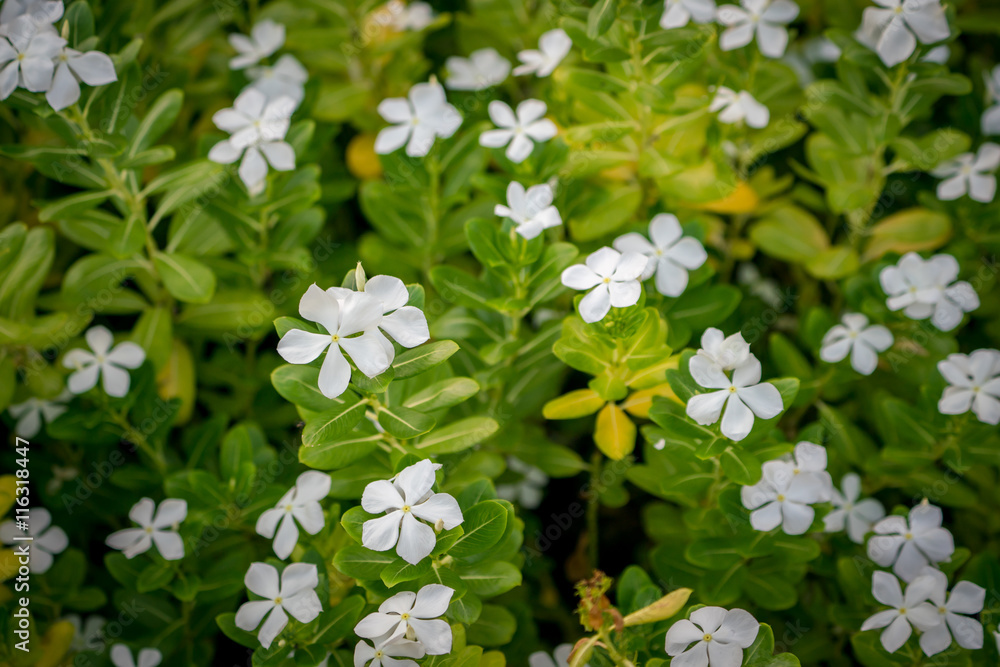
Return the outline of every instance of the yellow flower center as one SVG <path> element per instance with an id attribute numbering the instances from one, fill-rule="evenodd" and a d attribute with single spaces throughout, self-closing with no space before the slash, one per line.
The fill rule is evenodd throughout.
<path id="1" fill-rule="evenodd" d="M 275 604 L 276 604 L 280 605 L 282 602 L 282 597 L 278 596 L 273 600 Z"/>
<path id="2" fill-rule="evenodd" d="M 410 505 L 403 505 L 401 509 L 404 512 L 409 512 L 412 510 L 411 509 Z"/>
<path id="3" fill-rule="evenodd" d="M 291 504 L 287 504 L 285 507 L 285 511 L 288 512 L 292 512 L 293 510 L 293 505 Z"/>
<path id="4" fill-rule="evenodd" d="M 339 341 L 339 337 L 340 338 L 338 334 L 333 334 L 331 335 L 331 339 L 334 343 L 335 342 Z"/>
<path id="5" fill-rule="evenodd" d="M 776 498 L 777 501 L 780 502 L 784 502 L 785 500 L 785 496 L 782 494 L 778 494 Z"/>
<path id="6" fill-rule="evenodd" d="M 409 613 L 405 613 L 401 614 L 401 619 L 404 620 L 404 621 L 409 619 L 410 615 Z"/>
<path id="7" fill-rule="evenodd" d="M 705 642 L 709 642 L 712 640 L 712 636 L 710 633 L 706 633 L 703 637 L 703 639 Z"/>
<path id="8" fill-rule="evenodd" d="M 909 532 L 906 532 L 904 536 L 906 540 L 912 540 L 913 538 L 913 534 Z"/>
<path id="9" fill-rule="evenodd" d="M 611 282 L 611 278 L 610 277 L 606 277 L 603 279 L 603 283 L 607 284 Z"/>

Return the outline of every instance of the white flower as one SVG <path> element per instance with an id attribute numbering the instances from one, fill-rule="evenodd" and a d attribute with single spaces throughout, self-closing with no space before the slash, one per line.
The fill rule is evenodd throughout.
<path id="1" fill-rule="evenodd" d="M 6 38 L 0 37 L 0 100 L 5 99 L 19 86 L 31 92 L 43 92 L 48 90 L 52 83 L 55 68 L 54 60 L 66 44 L 66 40 L 61 38 L 49 24 L 38 25 L 30 14 L 25 14 L 15 19 L 11 24 L 3 26 L 3 34 Z"/>
<path id="2" fill-rule="evenodd" d="M 67 352 L 63 359 L 63 367 L 76 369 L 67 379 L 67 387 L 73 394 L 81 394 L 96 386 L 99 377 L 103 375 L 103 387 L 106 393 L 113 397 L 123 397 L 127 394 L 130 384 L 130 377 L 126 369 L 139 368 L 145 359 L 145 351 L 134 342 L 122 342 L 112 348 L 113 336 L 105 326 L 94 326 L 86 332 L 85 339 L 92 351 L 76 348 Z"/>
<path id="3" fill-rule="evenodd" d="M 294 56 L 286 54 L 279 58 L 273 66 L 264 66 L 252 67 L 247 70 L 247 76 L 252 82 L 249 87 L 262 93 L 270 100 L 274 100 L 284 97 L 292 99 L 297 107 L 304 97 L 304 86 L 308 78 L 308 72 Z"/>
<path id="4" fill-rule="evenodd" d="M 389 25 L 397 31 L 419 31 L 429 26 L 434 21 L 434 15 L 431 7 L 428 3 L 420 1 L 411 2 L 407 5 L 401 0 L 391 0 L 385 7 L 391 17 Z"/>
<path id="5" fill-rule="evenodd" d="M 944 11 L 938 0 L 873 0 L 880 7 L 869 7 L 864 10 L 862 24 L 855 35 L 859 42 L 876 51 L 885 65 L 891 67 L 907 59 L 914 52 L 918 39 L 921 43 L 929 44 L 946 39 L 950 34 Z"/>
<path id="6" fill-rule="evenodd" d="M 558 28 L 546 32 L 540 36 L 538 50 L 531 49 L 521 51 L 516 55 L 521 64 L 513 70 L 513 76 L 519 76 L 533 73 L 539 77 L 546 77 L 550 75 L 567 55 L 572 47 L 572 41 L 563 29 Z"/>
<path id="7" fill-rule="evenodd" d="M 969 581 L 961 581 L 956 584 L 949 595 L 947 594 L 948 578 L 944 573 L 933 568 L 926 568 L 920 572 L 920 578 L 929 577 L 934 583 L 927 600 L 935 607 L 940 619 L 937 625 L 923 633 L 920 638 L 920 645 L 926 656 L 932 656 L 947 649 L 952 644 L 952 637 L 963 649 L 982 649 L 984 641 L 983 625 L 978 621 L 969 617 L 965 614 L 976 614 L 983 610 L 985 599 L 985 589 Z"/>
<path id="8" fill-rule="evenodd" d="M 862 631 L 886 627 L 880 638 L 882 645 L 886 651 L 893 653 L 903 646 L 909 638 L 914 627 L 921 631 L 928 631 L 942 621 L 934 607 L 926 602 L 935 584 L 934 579 L 927 577 L 918 578 L 908 585 L 904 594 L 896 577 L 887 572 L 878 571 L 873 574 L 872 583 L 872 593 L 876 600 L 892 608 L 877 613 L 868 618 L 861 627 Z"/>
<path id="9" fill-rule="evenodd" d="M 248 601 L 239 607 L 235 619 L 236 627 L 251 632 L 260 625 L 258 638 L 264 648 L 268 648 L 288 623 L 288 615 L 303 623 L 309 623 L 322 612 L 321 602 L 314 589 L 318 586 L 318 568 L 312 563 L 293 563 L 284 568 L 280 575 L 275 567 L 266 563 L 256 562 L 250 565 L 244 580 L 247 589 L 265 599 Z"/>
<path id="10" fill-rule="evenodd" d="M 539 651 L 531 653 L 528 658 L 529 662 L 529 667 L 569 667 L 569 658 L 573 649 L 573 644 L 565 643 L 556 647 L 551 656 L 544 651 Z M 585 665 L 582 667 L 589 667 L 589 665 Z"/>
<path id="11" fill-rule="evenodd" d="M 103 643 L 104 627 L 106 623 L 106 619 L 98 615 L 89 615 L 85 621 L 77 614 L 66 615 L 63 620 L 70 623 L 74 629 L 74 633 L 70 648 L 74 651 L 79 652 L 91 650 L 103 650 Z"/>
<path id="12" fill-rule="evenodd" d="M 352 292 L 340 300 L 336 295 L 313 284 L 307 290 L 300 301 L 299 312 L 307 320 L 318 323 L 325 328 L 326 333 L 312 333 L 297 329 L 289 330 L 278 343 L 277 352 L 288 362 L 294 364 L 308 364 L 327 352 L 318 377 L 319 388 L 326 398 L 337 398 L 347 389 L 351 375 L 351 367 L 342 352 L 347 352 L 359 370 L 371 379 L 386 370 L 392 361 L 377 335 L 371 335 L 382 319 L 382 302 L 370 295 L 360 292 Z"/>
<path id="13" fill-rule="evenodd" d="M 889 516 L 876 523 L 873 528 L 875 535 L 869 539 L 867 547 L 868 556 L 881 567 L 892 566 L 893 571 L 906 582 L 914 580 L 927 565 L 948 562 L 955 549 L 952 534 L 942 526 L 942 513 L 940 508 L 929 504 L 926 500 L 909 510 L 909 520 L 900 516 Z"/>
<path id="14" fill-rule="evenodd" d="M 103 85 L 116 81 L 117 77 L 112 60 L 106 54 L 96 51 L 80 52 L 65 46 L 56 57 L 56 66 L 52 83 L 46 94 L 46 99 L 54 110 L 58 111 L 76 103 L 80 96 L 79 80 L 91 86 Z"/>
<path id="15" fill-rule="evenodd" d="M 397 554 L 407 562 L 415 565 L 430 554 L 436 543 L 435 529 L 417 519 L 421 519 L 433 525 L 440 521 L 447 531 L 463 523 L 463 516 L 456 500 L 449 494 L 432 492 L 432 488 L 435 481 L 435 471 L 439 466 L 425 459 L 404 469 L 393 480 L 378 480 L 367 485 L 362 496 L 361 505 L 364 510 L 372 514 L 388 513 L 384 516 L 366 521 L 363 525 L 362 545 L 375 551 L 387 551 L 395 546 Z"/>
<path id="16" fill-rule="evenodd" d="M 354 657 L 354 667 L 418 667 L 418 663 L 410 660 L 398 658 L 422 658 L 425 654 L 423 645 L 418 642 L 390 633 L 385 636 L 373 639 L 371 646 L 362 639 L 356 646 Z"/>
<path id="17" fill-rule="evenodd" d="M 374 149 L 377 154 L 390 154 L 406 144 L 406 154 L 411 157 L 422 157 L 427 155 L 437 138 L 450 138 L 462 123 L 462 118 L 457 109 L 447 102 L 444 88 L 434 79 L 428 82 L 416 84 L 410 88 L 407 98 L 387 98 L 378 105 L 378 112 L 387 122 L 395 124 L 381 130 L 376 138 Z"/>
<path id="18" fill-rule="evenodd" d="M 42 26 L 53 24 L 63 16 L 64 10 L 64 3 L 60 0 L 5 0 L 0 7 L 0 25 L 8 26 L 21 16 L 27 16 L 37 25 Z"/>
<path id="19" fill-rule="evenodd" d="M 9 520 L 0 525 L 0 541 L 7 545 L 29 545 L 30 571 L 39 574 L 46 572 L 54 562 L 53 555 L 60 553 L 68 547 L 68 538 L 64 531 L 57 526 L 51 526 L 51 515 L 47 509 L 39 507 L 35 507 L 31 509 L 27 530 L 19 529 L 14 520 Z M 32 540 L 20 540 L 19 537 L 30 537 Z"/>
<path id="20" fill-rule="evenodd" d="M 67 390 L 63 390 L 59 395 L 51 400 L 40 399 L 36 397 L 31 397 L 20 403 L 10 405 L 8 409 L 10 414 L 16 421 L 15 432 L 18 436 L 29 439 L 38 434 L 41 429 L 43 416 L 45 424 L 49 424 L 67 411 L 65 404 L 71 399 L 73 394 Z"/>
<path id="21" fill-rule="evenodd" d="M 749 127 L 758 129 L 766 127 L 770 117 L 768 108 L 759 102 L 747 91 L 736 92 L 726 86 L 719 86 L 715 92 L 715 96 L 709 106 L 709 112 L 721 111 L 718 116 L 719 121 L 726 124 L 735 124 L 744 120 Z"/>
<path id="22" fill-rule="evenodd" d="M 552 187 L 547 184 L 534 185 L 526 190 L 520 183 L 513 181 L 507 187 L 507 205 L 497 204 L 494 210 L 495 215 L 509 218 L 516 223 L 516 232 L 526 239 L 534 239 L 545 229 L 562 225 L 561 215 L 552 203 L 554 196 Z"/>
<path id="23" fill-rule="evenodd" d="M 799 15 L 799 7 L 790 0 L 740 0 L 742 7 L 731 5 L 724 5 L 718 8 L 717 15 L 719 22 L 728 27 L 719 37 L 720 50 L 728 51 L 743 47 L 750 43 L 756 34 L 758 47 L 762 54 L 771 58 L 779 58 L 784 54 L 789 38 L 786 26 Z"/>
<path id="24" fill-rule="evenodd" d="M 390 364 L 394 356 L 394 351 L 391 344 L 377 329 L 380 329 L 391 336 L 395 341 L 404 347 L 411 348 L 426 342 L 430 337 L 428 324 L 425 315 L 417 306 L 406 306 L 409 299 L 409 293 L 401 279 L 385 275 L 371 277 L 365 282 L 362 292 L 376 299 L 381 304 L 383 316 L 375 329 L 370 330 L 371 335 L 378 339 L 389 357 Z M 337 297 L 342 303 L 353 291 L 345 288 L 331 287 L 326 292 Z"/>
<path id="25" fill-rule="evenodd" d="M 760 625 L 750 613 L 741 609 L 726 610 L 720 607 L 705 606 L 690 613 L 690 620 L 682 619 L 672 625 L 665 635 L 665 648 L 668 655 L 672 656 L 671 664 L 677 667 L 739 667 L 743 661 L 743 650 L 751 645 L 758 634 Z"/>
<path id="26" fill-rule="evenodd" d="M 295 484 L 281 499 L 274 508 L 266 511 L 257 519 L 256 532 L 266 538 L 274 538 L 273 548 L 276 555 L 283 560 L 289 556 L 297 543 L 299 533 L 296 521 L 310 535 L 316 535 L 325 525 L 323 511 L 319 501 L 326 497 L 329 492 L 331 484 L 330 475 L 317 471 L 307 471 L 300 475 Z"/>
<path id="27" fill-rule="evenodd" d="M 689 368 L 693 378 L 702 387 L 718 390 L 693 396 L 687 403 L 686 413 L 700 425 L 708 425 L 717 422 L 725 409 L 721 424 L 721 431 L 723 435 L 735 441 L 741 440 L 749 434 L 753 426 L 755 416 L 766 419 L 774 418 L 783 410 L 783 404 L 779 391 L 770 383 L 761 383 L 761 363 L 752 355 L 733 370 L 731 379 L 716 365 L 703 356 L 696 355 L 690 359 Z"/>
<path id="28" fill-rule="evenodd" d="M 589 255 L 583 264 L 576 264 L 565 269 L 561 275 L 562 285 L 577 290 L 592 290 L 580 301 L 579 310 L 582 319 L 588 323 L 597 322 L 605 317 L 612 306 L 621 308 L 631 306 L 637 303 L 641 295 L 641 286 L 639 279 L 648 262 L 646 256 L 638 253 L 621 253 L 609 247 L 604 247 Z"/>
<path id="29" fill-rule="evenodd" d="M 711 326 L 703 334 L 700 342 L 702 347 L 697 351 L 697 355 L 706 359 L 722 371 L 730 371 L 742 365 L 751 358 L 750 347 L 743 337 L 741 332 L 737 332 L 725 338 L 722 331 Z"/>
<path id="30" fill-rule="evenodd" d="M 496 148 L 507 146 L 505 154 L 508 159 L 515 163 L 523 162 L 531 153 L 534 146 L 533 142 L 546 142 L 558 133 L 555 124 L 544 116 L 547 110 L 546 104 L 540 100 L 530 99 L 518 104 L 516 114 L 507 103 L 495 100 L 490 102 L 488 110 L 491 119 L 499 129 L 485 131 L 480 136 L 480 144 L 485 147 Z"/>
<path id="31" fill-rule="evenodd" d="M 137 655 L 137 660 L 134 659 L 132 654 L 128 647 L 121 643 L 113 645 L 110 652 L 111 662 L 117 667 L 157 667 L 160 663 L 162 659 L 162 654 L 158 649 L 152 648 L 145 648 L 139 651 Z"/>
<path id="32" fill-rule="evenodd" d="M 762 276 L 758 268 L 751 263 L 742 263 L 737 268 L 737 282 L 748 287 L 749 292 L 775 309 L 785 304 L 785 297 L 777 281 Z"/>
<path id="33" fill-rule="evenodd" d="M 856 473 L 848 473 L 842 479 L 842 492 L 836 489 L 832 489 L 832 503 L 836 509 L 823 517 L 825 532 L 840 532 L 846 528 L 849 539 L 858 544 L 863 544 L 865 535 L 872 530 L 874 522 L 884 517 L 885 513 L 884 507 L 878 500 L 871 498 L 858 501 L 861 490 L 861 479 Z"/>
<path id="34" fill-rule="evenodd" d="M 752 486 L 741 487 L 741 499 L 744 506 L 751 511 L 750 516 L 751 527 L 759 531 L 770 531 L 780 525 L 785 533 L 791 535 L 802 535 L 811 527 L 816 512 L 810 505 L 823 501 L 823 487 L 814 476 L 807 474 L 795 474 L 793 470 L 794 464 L 780 460 L 763 463 L 761 481 Z"/>
<path id="35" fill-rule="evenodd" d="M 544 490 L 549 480 L 548 476 L 540 469 L 511 456 L 507 460 L 508 469 L 522 476 L 519 482 L 506 484 L 498 484 L 496 488 L 498 497 L 520 504 L 525 509 L 536 509 L 540 504 L 544 494 Z"/>
<path id="36" fill-rule="evenodd" d="M 869 376 L 876 368 L 878 361 L 878 353 L 886 351 L 894 342 L 893 336 L 886 327 L 879 325 L 868 325 L 868 318 L 862 314 L 854 313 L 847 313 L 842 316 L 841 324 L 834 325 L 823 337 L 820 352 L 820 358 L 827 363 L 835 363 L 843 360 L 850 352 L 851 358 L 850 362 L 855 371 Z"/>
<path id="37" fill-rule="evenodd" d="M 493 48 L 484 48 L 472 52 L 468 58 L 453 56 L 446 59 L 445 66 L 449 74 L 446 83 L 447 87 L 454 90 L 461 90 L 474 91 L 487 89 L 500 84 L 506 79 L 511 69 L 511 63 L 503 57 Z"/>
<path id="38" fill-rule="evenodd" d="M 228 36 L 229 43 L 239 54 L 229 61 L 229 69 L 238 70 L 255 65 L 263 59 L 269 57 L 285 44 L 285 26 L 269 19 L 265 19 L 257 23 L 252 27 L 250 36 L 235 33 Z"/>
<path id="39" fill-rule="evenodd" d="M 993 68 L 992 72 L 988 74 L 984 73 L 984 78 L 987 91 L 989 95 L 991 106 L 984 111 L 981 120 L 981 127 L 984 135 L 996 135 L 1000 134 L 1000 64 Z"/>
<path id="40" fill-rule="evenodd" d="M 879 275 L 881 285 L 888 297 L 886 306 L 893 311 L 903 309 L 905 316 L 918 320 L 930 318 L 935 327 L 943 331 L 950 331 L 959 325 L 965 312 L 970 312 L 979 307 L 979 298 L 970 284 L 964 281 L 955 282 L 959 272 L 958 261 L 952 255 L 938 254 L 925 261 L 913 251 L 902 256 L 897 265 L 884 268 Z"/>
<path id="41" fill-rule="evenodd" d="M 263 191 L 269 165 L 279 171 L 289 171 L 295 168 L 295 150 L 284 139 L 289 128 L 291 116 L 297 104 L 292 98 L 284 97 L 269 101 L 261 91 L 248 87 L 235 99 L 233 107 L 218 111 L 213 116 L 213 121 L 218 128 L 231 134 L 229 138 L 219 142 L 209 151 L 208 159 L 221 164 L 231 164 L 243 157 L 237 172 L 252 196 Z"/>
<path id="42" fill-rule="evenodd" d="M 450 625 L 439 617 L 445 614 L 454 592 L 452 588 L 438 584 L 431 584 L 422 587 L 417 593 L 406 591 L 397 594 L 382 602 L 378 611 L 368 615 L 355 626 L 355 633 L 361 638 L 376 638 L 385 636 L 415 638 L 423 647 L 427 655 L 443 655 L 449 653 L 452 647 L 452 633 Z"/>
<path id="43" fill-rule="evenodd" d="M 656 274 L 655 284 L 658 291 L 665 296 L 676 297 L 683 293 L 688 283 L 688 271 L 696 269 L 705 263 L 708 255 L 701 243 L 693 237 L 685 237 L 679 222 L 673 214 L 659 214 L 654 216 L 649 226 L 649 236 L 652 242 L 640 234 L 634 232 L 618 237 L 613 244 L 614 248 L 621 252 L 638 252 L 649 258 L 642 276 L 643 281 Z"/>
<path id="44" fill-rule="evenodd" d="M 938 183 L 937 192 L 938 199 L 945 201 L 957 199 L 967 194 L 975 201 L 982 203 L 990 203 L 996 194 L 997 181 L 994 173 L 1000 165 L 1000 145 L 990 142 L 982 144 L 977 154 L 965 153 L 936 167 L 932 172 L 935 177 L 947 179 Z"/>
<path id="45" fill-rule="evenodd" d="M 148 550 L 154 544 L 162 557 L 166 560 L 177 560 L 184 557 L 184 543 L 177 531 L 180 523 L 187 517 L 187 501 L 180 499 L 164 499 L 157 508 L 153 500 L 144 497 L 130 509 L 129 518 L 141 527 L 122 529 L 107 536 L 106 543 L 111 548 L 121 550 L 126 557 L 130 559 Z"/>
<path id="46" fill-rule="evenodd" d="M 664 11 L 659 22 L 660 28 L 669 29 L 683 27 L 693 20 L 697 23 L 707 23 L 712 21 L 715 16 L 716 9 L 715 0 L 664 0 Z"/>
<path id="47" fill-rule="evenodd" d="M 946 387 L 938 404 L 938 408 L 941 413 L 950 415 L 966 413 L 971 409 L 980 421 L 994 425 L 1000 423 L 1000 351 L 989 349 L 979 349 L 968 355 L 952 354 L 937 364 L 939 372 L 951 386 Z"/>

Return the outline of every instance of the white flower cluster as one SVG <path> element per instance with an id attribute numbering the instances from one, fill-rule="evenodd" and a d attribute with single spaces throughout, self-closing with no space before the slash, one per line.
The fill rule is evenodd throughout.
<path id="1" fill-rule="evenodd" d="M 445 655 L 451 651 L 453 642 L 451 626 L 441 618 L 446 612 L 454 592 L 452 588 L 439 584 L 428 584 L 416 592 L 404 591 L 385 600 L 378 609 L 361 620 L 355 627 L 355 633 L 360 637 L 372 640 L 371 645 L 362 640 L 356 645 L 354 661 L 356 667 L 418 667 L 416 662 L 399 658 L 421 658 L 427 655 Z"/>
<path id="2" fill-rule="evenodd" d="M 954 353 L 938 363 L 938 370 L 949 384 L 945 389 L 938 404 L 939 411 L 943 414 L 950 415 L 965 414 L 971 410 L 981 422 L 993 425 L 1000 423 L 1000 351 L 992 349 L 979 349 L 968 355 Z"/>
<path id="3" fill-rule="evenodd" d="M 785 533 L 791 535 L 801 535 L 807 531 L 813 522 L 815 514 L 812 504 L 828 502 L 833 498 L 833 488 L 830 476 L 826 471 L 827 455 L 825 448 L 816 444 L 803 441 L 797 444 L 792 455 L 786 458 L 765 462 L 762 467 L 762 480 L 755 485 L 741 487 L 741 499 L 744 506 L 751 511 L 750 522 L 754 530 L 769 531 L 780 525 Z"/>
<path id="4" fill-rule="evenodd" d="M 93 86 L 105 85 L 118 79 L 110 56 L 98 51 L 81 52 L 71 48 L 53 25 L 63 17 L 64 5 L 63 0 L 5 0 L 0 11 L 0 100 L 7 99 L 18 86 L 30 92 L 44 92 L 49 105 L 55 110 L 59 111 L 77 102 L 80 96 L 80 82 Z"/>
<path id="5" fill-rule="evenodd" d="M 348 354 L 359 371 L 372 378 L 386 371 L 392 363 L 395 353 L 393 345 L 385 333 L 402 346 L 410 348 L 429 340 L 429 329 L 423 312 L 415 306 L 406 306 L 410 295 L 402 281 L 395 277 L 380 275 L 367 280 L 361 286 L 361 292 L 334 286 L 325 291 L 314 284 L 310 286 L 300 300 L 299 311 L 302 317 L 321 326 L 325 332 L 317 333 L 296 329 L 288 330 L 278 343 L 277 351 L 288 363 L 307 365 L 326 353 L 319 375 L 319 388 L 327 398 L 336 398 L 347 389 L 351 375 L 351 366 L 344 354 Z"/>
<path id="6" fill-rule="evenodd" d="M 896 265 L 884 268 L 879 275 L 881 285 L 887 296 L 887 307 L 893 311 L 902 310 L 907 317 L 916 320 L 930 319 L 932 324 L 942 331 L 951 331 L 961 323 L 964 313 L 973 311 L 980 306 L 978 295 L 968 282 L 958 281 L 959 265 L 953 256 L 946 254 L 937 254 L 926 261 L 913 251 L 902 256 Z"/>
<path id="7" fill-rule="evenodd" d="M 218 111 L 213 116 L 213 121 L 218 128 L 230 134 L 229 138 L 219 142 L 209 151 L 208 159 L 221 164 L 232 164 L 239 160 L 238 174 L 252 196 L 263 192 L 269 167 L 279 171 L 289 171 L 295 168 L 295 155 L 293 147 L 285 141 L 292 115 L 304 97 L 304 87 L 309 75 L 296 58 L 289 54 L 282 55 L 273 65 L 260 65 L 261 61 L 273 55 L 285 43 L 285 27 L 268 19 L 254 25 L 249 36 L 238 34 L 230 35 L 229 41 L 238 54 L 229 61 L 232 70 L 245 70 L 250 82 L 236 98 L 232 107 Z"/>
<path id="8" fill-rule="evenodd" d="M 717 328 L 708 328 L 701 338 L 702 348 L 690 359 L 689 370 L 697 385 L 713 391 L 692 396 L 687 403 L 686 414 L 701 425 L 715 424 L 721 418 L 721 433 L 734 441 L 743 440 L 751 431 L 756 417 L 767 419 L 777 416 L 783 410 L 783 403 L 779 392 L 773 384 L 761 382 L 762 367 L 759 360 L 750 352 L 749 345 L 739 332 L 726 337 Z"/>

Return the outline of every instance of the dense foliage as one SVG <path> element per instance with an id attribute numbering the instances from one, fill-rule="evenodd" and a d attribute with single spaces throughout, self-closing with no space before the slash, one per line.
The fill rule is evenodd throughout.
<path id="1" fill-rule="evenodd" d="M 1000 221 L 995 174 L 1000 164 L 1000 11 L 986 0 L 741 0 L 739 6 L 700 0 L 566 2 L 310 0 L 136 0 L 3 0 L 0 11 L 0 401 L 6 445 L 0 465 L 0 663 L 14 666 L 345 665 L 454 667 L 664 665 L 687 667 L 995 664 L 1000 613 L 1000 350 L 1000 299 L 996 299 Z M 19 556 L 24 519 L 32 538 L 30 564 Z"/>

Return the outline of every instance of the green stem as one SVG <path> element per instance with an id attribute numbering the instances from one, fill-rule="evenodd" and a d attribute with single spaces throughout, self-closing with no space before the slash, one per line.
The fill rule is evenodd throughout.
<path id="1" fill-rule="evenodd" d="M 600 477 L 603 457 L 601 453 L 595 450 L 591 459 L 590 479 L 586 513 L 588 540 L 588 555 L 592 569 L 597 570 L 599 562 L 599 494 L 597 489 Z"/>

